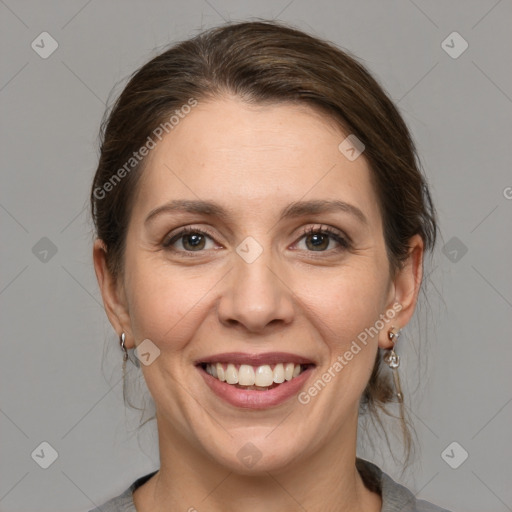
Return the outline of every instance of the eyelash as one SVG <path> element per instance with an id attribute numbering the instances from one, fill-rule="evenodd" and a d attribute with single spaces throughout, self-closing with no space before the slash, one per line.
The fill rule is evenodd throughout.
<path id="1" fill-rule="evenodd" d="M 319 227 L 311 227 L 304 231 L 300 237 L 299 240 L 309 235 L 318 234 L 328 235 L 337 242 L 338 242 L 341 247 L 325 251 L 307 251 L 313 253 L 317 252 L 322 253 L 329 253 L 333 251 L 337 252 L 350 249 L 351 247 L 351 243 L 348 239 L 344 237 L 336 230 L 328 226 L 323 226 Z M 214 239 L 214 235 L 207 230 L 194 228 L 189 226 L 184 228 L 170 238 L 166 240 L 162 243 L 163 248 L 170 251 L 181 254 L 185 254 L 189 257 L 194 257 L 195 253 L 200 253 L 205 251 L 199 251 L 175 250 L 171 246 L 181 238 L 189 234 L 199 234 Z"/>

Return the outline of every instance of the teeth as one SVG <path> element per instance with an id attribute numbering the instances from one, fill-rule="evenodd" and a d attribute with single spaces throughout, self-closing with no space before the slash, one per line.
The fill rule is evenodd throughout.
<path id="1" fill-rule="evenodd" d="M 217 369 L 216 365 L 207 365 L 206 371 L 211 375 L 214 377 L 217 377 Z"/>
<path id="2" fill-rule="evenodd" d="M 227 383 L 230 384 L 237 384 L 238 382 L 238 372 L 233 364 L 228 364 L 227 368 L 225 372 L 225 378 Z"/>
<path id="3" fill-rule="evenodd" d="M 246 386 L 251 386 L 255 384 L 255 373 L 253 367 L 249 365 L 241 365 L 239 369 L 238 374 L 239 384 Z"/>
<path id="4" fill-rule="evenodd" d="M 294 368 L 294 364 L 292 363 L 288 363 L 285 367 L 285 379 L 288 381 L 292 379 L 293 375 Z"/>
<path id="5" fill-rule="evenodd" d="M 218 362 L 215 366 L 218 379 L 223 382 L 226 380 L 225 377 L 225 372 L 222 365 L 219 363 Z M 214 366 L 212 365 L 207 365 L 207 369 L 210 366 Z"/>
<path id="6" fill-rule="evenodd" d="M 273 374 L 273 381 L 276 383 L 280 383 L 284 382 L 285 378 L 285 374 L 284 367 L 282 363 L 278 363 L 274 369 Z"/>
<path id="7" fill-rule="evenodd" d="M 256 367 L 245 364 L 240 365 L 238 369 L 233 363 L 228 363 L 227 366 L 221 363 L 206 364 L 206 372 L 212 376 L 223 382 L 234 385 L 248 386 L 248 389 L 266 389 L 274 383 L 279 384 L 299 376 L 304 368 L 302 365 L 291 363 L 279 363 L 272 369 L 270 365 L 263 365 Z"/>
<path id="8" fill-rule="evenodd" d="M 269 365 L 264 365 L 258 367 L 255 373 L 255 385 L 262 387 L 267 387 L 273 384 L 273 372 Z M 300 365 L 299 368 L 300 371 Z"/>

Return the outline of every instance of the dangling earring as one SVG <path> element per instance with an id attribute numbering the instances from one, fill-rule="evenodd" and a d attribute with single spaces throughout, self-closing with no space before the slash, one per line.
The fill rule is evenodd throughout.
<path id="1" fill-rule="evenodd" d="M 138 368 L 140 368 L 140 364 L 138 359 L 137 357 L 134 359 L 129 357 L 128 351 L 125 345 L 125 341 L 126 337 L 124 331 L 120 336 L 119 340 L 120 346 L 124 353 L 123 356 L 123 375 L 124 375 L 126 368 L 126 362 L 128 359 Z"/>
<path id="2" fill-rule="evenodd" d="M 119 340 L 121 348 L 124 352 L 123 357 L 122 368 L 123 374 L 123 378 L 126 372 L 126 362 L 128 358 L 128 353 L 125 345 L 125 341 L 126 337 L 124 331 L 121 335 Z"/>
<path id="3" fill-rule="evenodd" d="M 397 329 L 396 327 L 391 327 L 388 331 L 388 339 L 393 342 L 392 348 L 385 353 L 383 357 L 384 362 L 390 367 L 393 373 L 393 376 L 396 393 L 399 402 L 402 403 L 403 401 L 403 396 L 401 388 L 399 375 L 398 372 L 398 368 L 400 364 L 400 359 L 398 355 L 394 352 L 395 345 L 401 333 L 401 329 Z"/>

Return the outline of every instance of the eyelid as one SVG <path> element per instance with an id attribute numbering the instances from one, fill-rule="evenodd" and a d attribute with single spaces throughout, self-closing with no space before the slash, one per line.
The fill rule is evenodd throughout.
<path id="1" fill-rule="evenodd" d="M 313 225 L 301 230 L 297 240 L 293 243 L 295 244 L 309 234 L 324 233 L 331 237 L 343 248 L 333 249 L 326 251 L 307 251 L 313 253 L 331 253 L 337 250 L 346 250 L 352 246 L 352 240 L 346 233 L 337 228 L 327 225 L 321 224 Z M 166 249 L 170 249 L 174 243 L 184 236 L 191 233 L 199 233 L 207 236 L 216 243 L 216 236 L 207 228 L 190 225 L 182 228 L 177 228 L 173 234 L 167 235 L 161 245 Z M 195 252 L 200 253 L 205 251 L 181 251 L 175 250 L 175 252 L 180 253 L 194 254 Z"/>
<path id="2" fill-rule="evenodd" d="M 209 236 L 213 240 L 215 240 L 215 235 L 207 228 L 202 228 L 197 227 L 193 226 L 186 226 L 182 228 L 177 228 L 174 233 L 169 234 L 163 239 L 162 245 L 167 248 L 171 246 L 171 242 L 176 241 L 187 234 L 193 233 L 197 233 L 202 234 Z"/>
<path id="3" fill-rule="evenodd" d="M 352 239 L 343 231 L 338 228 L 328 225 L 323 224 L 319 224 L 315 226 L 310 226 L 302 232 L 301 237 L 308 234 L 320 232 L 324 232 L 332 236 L 336 236 L 345 240 L 348 244 L 352 244 Z"/>

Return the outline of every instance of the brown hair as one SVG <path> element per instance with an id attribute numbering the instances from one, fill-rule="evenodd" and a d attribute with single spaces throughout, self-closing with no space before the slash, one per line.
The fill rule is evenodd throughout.
<path id="1" fill-rule="evenodd" d="M 129 216 L 145 160 L 132 158 L 161 124 L 169 126 L 169 117 L 194 100 L 207 100 L 233 94 L 252 104 L 296 103 L 308 105 L 335 121 L 345 134 L 353 134 L 365 144 L 364 156 L 369 163 L 382 217 L 390 273 L 393 277 L 409 254 L 409 241 L 416 233 L 422 237 L 426 251 L 431 251 L 435 245 L 437 230 L 436 216 L 430 195 L 410 133 L 397 109 L 378 83 L 354 56 L 330 43 L 274 21 L 257 21 L 228 24 L 211 29 L 173 46 L 151 60 L 135 72 L 103 121 L 101 131 L 101 153 L 90 196 L 92 214 L 98 238 L 104 241 L 107 251 L 107 264 L 115 277 L 123 273 L 123 255 Z M 388 373 L 380 373 L 381 352 L 379 348 L 371 377 L 361 398 L 361 412 L 369 411 L 381 424 L 379 409 L 389 414 L 384 404 L 393 401 L 394 393 Z M 411 441 L 404 408 L 401 403 L 400 420 L 408 461 Z"/>

